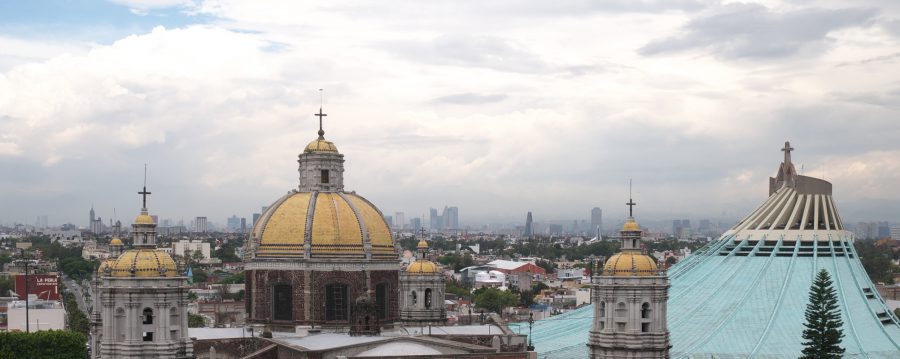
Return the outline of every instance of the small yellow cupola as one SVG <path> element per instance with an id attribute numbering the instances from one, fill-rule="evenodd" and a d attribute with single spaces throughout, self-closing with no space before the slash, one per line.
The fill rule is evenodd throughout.
<path id="1" fill-rule="evenodd" d="M 621 252 L 610 257 L 606 262 L 603 267 L 601 275 L 606 276 L 653 276 L 658 275 L 658 268 L 654 259 L 646 254 L 643 254 L 640 241 L 643 233 L 639 225 L 636 221 L 633 215 L 633 208 L 636 204 L 630 196 L 628 203 L 625 204 L 629 206 L 629 216 L 626 220 L 620 232 L 621 246 L 620 248 Z"/>

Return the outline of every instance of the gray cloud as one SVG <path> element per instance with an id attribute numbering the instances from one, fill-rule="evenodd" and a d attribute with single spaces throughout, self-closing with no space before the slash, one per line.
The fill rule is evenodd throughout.
<path id="1" fill-rule="evenodd" d="M 431 101 L 432 103 L 441 104 L 466 105 L 476 105 L 493 103 L 503 101 L 506 97 L 506 95 L 500 94 L 483 95 L 474 93 L 458 93 L 437 98 Z"/>
<path id="2" fill-rule="evenodd" d="M 427 41 L 406 41 L 387 43 L 384 48 L 405 59 L 418 62 L 441 65 L 486 68 L 499 71 L 526 73 L 538 73 L 547 71 L 550 67 L 539 56 L 529 51 L 519 44 L 502 38 L 491 36 L 479 36 L 463 34 L 446 34 Z"/>
<path id="3" fill-rule="evenodd" d="M 777 12 L 758 4 L 730 4 L 717 9 L 710 14 L 692 20 L 681 29 L 680 34 L 650 42 L 638 50 L 640 54 L 647 56 L 701 49 L 721 58 L 730 59 L 743 58 L 758 59 L 786 57 L 805 52 L 817 53 L 827 48 L 830 42 L 827 36 L 830 32 L 843 28 L 869 25 L 878 12 L 872 9 L 860 9 L 854 8 L 834 10 L 828 9 L 803 9 L 786 12 Z"/>

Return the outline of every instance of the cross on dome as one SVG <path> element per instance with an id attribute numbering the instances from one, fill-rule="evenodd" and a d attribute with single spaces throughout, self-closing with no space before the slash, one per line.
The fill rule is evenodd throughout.
<path id="1" fill-rule="evenodd" d="M 629 207 L 629 217 L 633 217 L 633 208 L 636 204 L 637 203 L 633 202 L 632 195 L 632 182 L 633 181 L 629 180 L 629 200 L 630 201 L 625 204 Z"/>
<path id="2" fill-rule="evenodd" d="M 146 210 L 147 206 L 146 205 L 147 195 L 151 194 L 151 192 L 148 192 L 146 188 L 147 169 L 147 165 L 145 163 L 144 174 L 144 183 L 143 190 L 137 193 L 141 195 L 142 195 L 143 201 L 142 209 Z"/>

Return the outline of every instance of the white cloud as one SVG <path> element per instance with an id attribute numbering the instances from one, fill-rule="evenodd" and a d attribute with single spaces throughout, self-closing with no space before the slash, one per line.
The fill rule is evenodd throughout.
<path id="1" fill-rule="evenodd" d="M 549 12 L 532 3 L 502 16 L 493 15 L 472 3 L 421 3 L 404 9 L 351 3 L 257 2 L 234 0 L 188 4 L 212 19 L 209 24 L 173 29 L 158 28 L 105 45 L 61 51 L 67 44 L 37 44 L 26 62 L 0 73 L 0 164 L 18 170 L 0 173 L 0 191 L 10 194 L 16 213 L 0 211 L 0 219 L 27 220 L 51 207 L 70 214 L 95 199 L 100 207 L 130 208 L 143 163 L 150 162 L 154 210 L 164 218 L 246 215 L 296 185 L 296 153 L 315 136 L 318 88 L 326 88 L 326 134 L 347 157 L 347 188 L 357 190 L 385 210 L 415 213 L 447 203 L 460 206 L 463 219 L 519 218 L 528 208 L 564 218 L 583 218 L 594 205 L 616 214 L 629 177 L 641 185 L 641 210 L 649 216 L 742 215 L 734 206 L 752 206 L 766 194 L 766 178 L 777 167 L 781 142 L 792 139 L 800 160 L 813 164 L 838 155 L 845 162 L 873 152 L 886 159 L 898 149 L 892 115 L 897 104 L 898 63 L 889 56 L 900 51 L 881 29 L 863 28 L 828 31 L 830 52 L 811 54 L 797 53 L 789 62 L 766 56 L 735 62 L 706 55 L 707 47 L 682 47 L 678 52 L 644 56 L 637 50 L 654 40 L 675 36 L 688 24 L 707 16 L 694 1 L 672 6 L 651 1 L 594 8 L 587 2 Z M 841 194 L 858 199 L 884 190 L 894 179 L 890 162 L 878 162 L 889 171 L 875 177 L 878 183 Z M 846 164 L 857 171 L 834 176 L 836 188 L 856 184 L 854 176 L 871 176 L 868 167 Z M 820 14 L 814 6 L 783 10 Z M 19 196 L 14 188 L 47 189 Z M 815 27 L 813 42 L 825 31 Z M 900 193 L 886 192 L 895 201 Z"/>

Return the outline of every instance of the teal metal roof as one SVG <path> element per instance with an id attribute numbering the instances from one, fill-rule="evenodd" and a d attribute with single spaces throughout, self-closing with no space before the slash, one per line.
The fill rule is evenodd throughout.
<path id="1" fill-rule="evenodd" d="M 864 270 L 850 242 L 849 233 L 842 231 L 821 231 L 820 242 L 786 237 L 791 231 L 782 231 L 778 238 L 770 237 L 751 241 L 752 236 L 727 235 L 711 243 L 668 270 L 671 283 L 668 304 L 668 320 L 673 358 L 797 358 L 802 348 L 802 333 L 809 288 L 817 271 L 823 268 L 830 272 L 837 290 L 844 322 L 842 346 L 846 349 L 845 358 L 900 358 L 900 324 L 885 306 Z M 534 323 L 532 339 L 540 358 L 585 358 L 588 352 L 586 344 L 593 314 L 591 305 Z M 519 331 L 527 333 L 526 325 Z"/>

